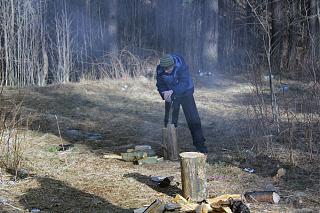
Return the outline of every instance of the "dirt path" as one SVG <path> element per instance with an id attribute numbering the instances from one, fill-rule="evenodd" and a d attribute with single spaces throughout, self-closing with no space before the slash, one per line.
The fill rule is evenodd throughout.
<path id="1" fill-rule="evenodd" d="M 83 82 L 79 84 L 71 84 L 25 89 L 20 91 L 10 90 L 6 94 L 9 98 L 20 93 L 19 97 L 24 99 L 23 114 L 32 114 L 30 129 L 26 134 L 24 145 L 25 167 L 31 176 L 17 182 L 9 182 L 10 177 L 2 172 L 1 193 L 0 198 L 7 199 L 10 204 L 22 209 L 38 208 L 43 212 L 130 212 L 134 209 L 153 202 L 157 198 L 171 199 L 176 193 L 181 194 L 181 183 L 165 189 L 155 186 L 150 180 L 149 175 L 163 175 L 174 176 L 176 182 L 180 183 L 180 166 L 178 162 L 164 162 L 153 165 L 135 165 L 115 159 L 103 159 L 103 153 L 118 153 L 139 144 L 150 144 L 160 155 L 161 132 L 164 109 L 153 82 L 141 77 L 138 81 L 126 80 L 119 80 L 100 82 Z M 251 205 L 252 212 L 286 212 L 292 207 L 313 207 L 320 204 L 316 201 L 320 196 L 315 187 L 320 187 L 312 182 L 306 182 L 304 189 L 294 188 L 289 177 L 275 184 L 272 178 L 278 169 L 286 164 L 251 151 L 252 143 L 248 142 L 248 131 L 244 98 L 250 91 L 249 85 L 242 80 L 217 75 L 196 80 L 196 91 L 195 95 L 209 149 L 208 160 L 209 193 L 211 197 L 227 193 L 241 193 L 254 190 L 264 190 L 266 186 L 272 184 L 280 190 L 282 197 L 281 205 Z M 194 151 L 191 139 L 183 114 L 180 113 L 179 144 L 183 151 Z M 59 152 L 53 148 L 62 143 L 74 144 L 72 151 Z M 245 166 L 254 167 L 257 171 L 253 174 L 242 171 Z M 0 206 L 6 212 L 15 212 L 14 208 Z M 308 198 L 310 194 L 314 195 L 312 199 Z M 300 169 L 295 172 L 305 172 Z"/>

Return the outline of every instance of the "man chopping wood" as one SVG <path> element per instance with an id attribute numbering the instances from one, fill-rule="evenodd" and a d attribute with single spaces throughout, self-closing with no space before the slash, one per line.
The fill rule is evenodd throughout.
<path id="1" fill-rule="evenodd" d="M 180 105 L 181 105 L 189 128 L 193 139 L 193 144 L 198 152 L 204 153 L 208 153 L 207 147 L 205 145 L 205 139 L 202 131 L 201 122 L 196 105 L 193 95 L 194 91 L 194 85 L 189 72 L 188 67 L 183 58 L 176 54 L 167 54 L 160 58 L 160 64 L 158 65 L 156 70 L 157 74 L 157 81 L 156 85 L 159 92 L 162 98 L 165 102 L 165 108 L 166 110 L 164 122 L 165 122 L 165 127 L 168 123 L 169 111 L 172 106 L 172 122 L 177 128 L 178 122 L 178 117 Z"/>

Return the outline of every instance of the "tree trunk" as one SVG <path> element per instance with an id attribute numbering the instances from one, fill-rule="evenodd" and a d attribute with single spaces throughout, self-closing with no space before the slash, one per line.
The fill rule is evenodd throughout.
<path id="1" fill-rule="evenodd" d="M 272 70 L 274 74 L 279 74 L 280 72 L 280 68 L 282 52 L 283 32 L 283 2 L 285 1 L 275 1 L 271 0 L 272 19 L 271 42 L 271 62 Z"/>
<path id="2" fill-rule="evenodd" d="M 284 6 L 284 10 L 283 15 L 284 13 L 283 22 L 283 37 L 281 55 L 280 70 L 281 74 L 287 74 L 289 70 L 288 66 L 289 60 L 289 27 L 290 29 L 289 17 L 288 12 L 289 14 L 289 8 L 288 2 L 283 2 Z"/>
<path id="3" fill-rule="evenodd" d="M 202 26 L 202 38 L 203 36 L 202 42 L 203 40 L 202 47 L 202 67 L 203 71 L 215 71 L 216 68 L 217 70 L 218 58 L 218 38 L 219 34 L 218 29 L 219 16 L 218 15 L 219 9 L 218 0 L 205 0 L 204 3 L 205 7 L 204 11 L 203 20 L 204 24 Z"/>
<path id="4" fill-rule="evenodd" d="M 317 77 L 315 61 L 317 61 L 317 60 L 319 56 L 319 46 L 320 48 L 319 41 L 319 34 L 318 11 L 318 7 L 319 3 L 318 0 L 310 0 L 310 33 L 310 44 L 309 61 L 311 61 L 311 69 L 313 73 L 313 77 L 315 82 L 317 81 Z"/>
<path id="5" fill-rule="evenodd" d="M 117 55 L 119 50 L 117 38 L 118 34 L 117 12 L 117 7 L 118 1 L 116 0 L 109 0 L 109 15 L 108 19 L 109 21 L 107 33 L 107 42 L 109 43 L 107 51 L 113 54 Z"/>

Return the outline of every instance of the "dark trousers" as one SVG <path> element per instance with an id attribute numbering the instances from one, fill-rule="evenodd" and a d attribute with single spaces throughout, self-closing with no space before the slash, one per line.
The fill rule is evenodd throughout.
<path id="1" fill-rule="evenodd" d="M 189 95 L 183 97 L 175 98 L 172 104 L 170 102 L 166 102 L 165 107 L 165 126 L 168 122 L 169 118 L 170 109 L 172 106 L 172 123 L 176 126 L 177 126 L 179 111 L 180 105 L 182 106 L 185 117 L 192 136 L 194 146 L 195 145 L 203 145 L 205 141 L 203 134 L 201 125 L 201 121 L 199 115 L 193 95 Z"/>

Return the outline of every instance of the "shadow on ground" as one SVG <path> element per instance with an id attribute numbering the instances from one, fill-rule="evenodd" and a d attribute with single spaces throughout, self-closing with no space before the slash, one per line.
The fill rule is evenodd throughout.
<path id="1" fill-rule="evenodd" d="M 66 184 L 65 183 L 51 178 L 42 177 L 37 179 L 38 183 L 39 183 L 39 187 L 30 189 L 21 197 L 19 202 L 26 208 L 30 210 L 33 208 L 39 209 L 43 212 L 77 212 L 114 213 L 126 213 L 133 212 L 133 209 L 127 209 L 116 206 L 112 204 L 106 200 L 98 196 L 91 194 L 83 192 Z"/>
<path id="2" fill-rule="evenodd" d="M 182 194 L 182 190 L 176 186 L 171 186 L 171 185 L 167 187 L 160 187 L 155 183 L 152 181 L 150 177 L 139 173 L 127 173 L 129 174 L 125 174 L 124 177 L 129 178 L 133 178 L 138 181 L 146 185 L 154 190 L 167 195 L 173 197 L 177 194 Z"/>
<path id="3" fill-rule="evenodd" d="M 57 126 L 55 115 L 58 116 L 60 127 L 62 137 L 71 143 L 84 143 L 88 149 L 93 150 L 99 149 L 112 152 L 122 147 L 130 148 L 129 145 L 144 144 L 154 144 L 161 142 L 161 134 L 163 110 L 163 106 L 151 101 L 142 100 L 138 100 L 118 94 L 107 94 L 105 98 L 102 94 L 111 91 L 100 91 L 98 100 L 92 99 L 88 96 L 83 95 L 78 91 L 75 92 L 77 86 L 68 86 L 72 88 L 65 93 L 57 88 L 35 88 L 33 92 L 36 94 L 26 96 L 24 104 L 27 108 L 32 110 L 41 114 L 31 125 L 32 129 L 45 133 L 52 133 L 59 137 L 60 135 Z M 231 158 L 237 158 L 236 153 L 239 145 L 242 149 L 246 149 L 250 146 L 243 143 L 237 144 L 237 142 L 248 136 L 245 131 L 247 123 L 255 121 L 244 119 L 236 125 L 234 120 L 224 118 L 220 115 L 215 115 L 203 109 L 199 108 L 200 114 L 207 116 L 216 123 L 203 125 L 210 151 L 209 155 L 215 155 L 220 152 L 222 148 L 229 149 Z M 236 165 L 242 168 L 245 166 L 255 167 L 259 176 L 264 177 L 272 177 L 276 172 L 277 168 L 282 167 L 288 170 L 290 179 L 286 180 L 285 184 L 291 189 L 312 188 L 320 176 L 319 172 L 305 170 L 301 168 L 281 164 L 280 162 L 267 156 L 263 156 L 248 164 Z M 179 188 L 170 189 L 169 192 L 154 185 L 150 182 L 149 177 L 136 173 L 132 173 L 128 175 L 156 190 L 169 195 L 171 190 L 175 193 L 181 193 Z M 184 144 L 191 144 L 191 138 L 187 129 L 185 127 L 184 134 L 181 138 L 180 147 L 190 148 Z M 238 104 L 237 99 L 241 102 L 247 101 L 247 97 L 238 96 L 234 104 Z M 223 156 L 217 155 L 214 161 L 226 161 Z M 79 131 L 74 136 L 68 134 L 68 130 L 72 132 Z"/>

